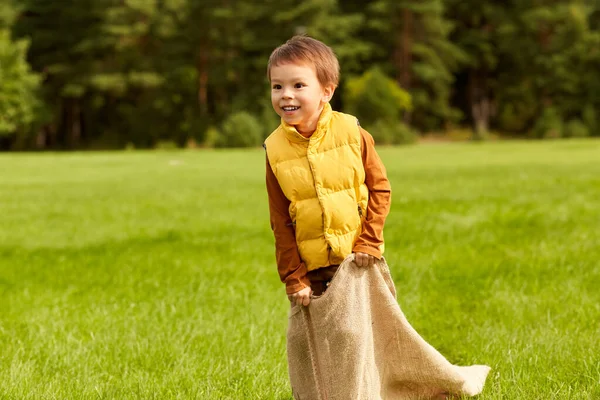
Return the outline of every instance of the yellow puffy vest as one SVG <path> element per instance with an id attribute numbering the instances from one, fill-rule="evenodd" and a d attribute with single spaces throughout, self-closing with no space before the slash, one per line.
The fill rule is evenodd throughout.
<path id="1" fill-rule="evenodd" d="M 350 115 L 332 111 L 329 103 L 325 105 L 318 122 L 317 128 L 310 138 L 306 138 L 299 134 L 295 128 L 287 124 L 282 120 L 281 124 L 265 141 L 267 154 L 270 165 L 286 197 L 291 201 L 289 213 L 295 228 L 295 234 L 300 256 L 309 271 L 331 265 L 339 264 L 351 253 L 355 242 L 362 230 L 362 223 L 366 215 L 368 199 L 368 189 L 365 184 L 365 174 L 361 153 L 361 136 L 356 118 Z"/>

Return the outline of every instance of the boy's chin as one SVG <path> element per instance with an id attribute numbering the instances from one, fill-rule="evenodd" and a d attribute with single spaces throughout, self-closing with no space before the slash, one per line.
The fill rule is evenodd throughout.
<path id="1" fill-rule="evenodd" d="M 282 119 L 289 125 L 295 126 L 301 123 L 301 120 L 298 118 L 291 118 L 284 116 L 282 116 Z"/>

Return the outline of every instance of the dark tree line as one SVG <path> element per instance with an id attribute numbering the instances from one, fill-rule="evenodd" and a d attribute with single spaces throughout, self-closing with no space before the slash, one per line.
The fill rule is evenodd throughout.
<path id="1" fill-rule="evenodd" d="M 600 75 L 600 4 L 593 0 L 277 0 L 0 0 L 0 149 L 53 149 L 151 147 L 161 143 L 212 145 L 255 145 L 278 123 L 270 104 L 265 68 L 271 50 L 296 33 L 306 33 L 330 44 L 339 56 L 342 69 L 342 81 L 333 102 L 335 108 L 355 112 L 391 136 L 412 132 L 441 131 L 458 127 L 471 127 L 474 137 L 485 138 L 490 130 L 523 137 L 558 137 L 599 135 Z M 235 135 L 250 135 L 254 140 L 236 141 Z"/>

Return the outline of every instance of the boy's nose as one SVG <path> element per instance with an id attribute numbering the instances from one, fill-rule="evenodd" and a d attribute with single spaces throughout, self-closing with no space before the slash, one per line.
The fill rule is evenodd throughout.
<path id="1" fill-rule="evenodd" d="M 292 90 L 286 89 L 283 92 L 282 97 L 288 99 L 288 98 L 292 98 L 293 95 L 291 91 Z"/>

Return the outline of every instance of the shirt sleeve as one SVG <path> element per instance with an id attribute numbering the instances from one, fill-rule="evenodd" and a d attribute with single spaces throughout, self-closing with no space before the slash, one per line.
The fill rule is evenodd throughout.
<path id="1" fill-rule="evenodd" d="M 292 294 L 310 286 L 310 282 L 307 277 L 307 270 L 305 265 L 300 258 L 295 236 L 295 232 L 289 212 L 290 201 L 283 192 L 267 158 L 266 167 L 266 183 L 269 205 L 271 227 L 273 231 L 275 239 L 276 260 L 279 274 L 281 280 L 286 286 L 286 294 Z"/>
<path id="2" fill-rule="evenodd" d="M 379 246 L 383 244 L 383 230 L 386 218 L 389 213 L 391 202 L 391 186 L 387 177 L 386 169 L 376 151 L 373 137 L 361 127 L 360 128 L 362 139 L 362 157 L 365 173 L 365 182 L 369 191 L 369 197 L 366 218 L 363 225 L 363 229 L 356 242 L 353 251 L 369 254 L 379 259 L 382 255 Z"/>

